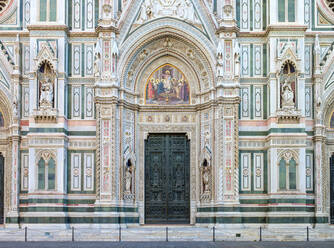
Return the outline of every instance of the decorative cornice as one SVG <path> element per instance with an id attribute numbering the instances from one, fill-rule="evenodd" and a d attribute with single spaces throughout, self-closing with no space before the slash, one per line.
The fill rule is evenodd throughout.
<path id="1" fill-rule="evenodd" d="M 96 32 L 89 32 L 73 31 L 69 31 L 68 33 L 68 37 L 72 38 L 81 37 L 79 38 L 86 37 L 84 38 L 92 37 L 96 38 L 98 37 Z"/>
<path id="2" fill-rule="evenodd" d="M 266 31 L 266 35 L 273 31 L 290 31 L 305 32 L 307 30 L 308 26 L 306 25 L 302 25 L 289 23 L 288 25 L 286 24 L 272 24 L 268 26 L 267 27 Z"/>
<path id="3" fill-rule="evenodd" d="M 57 30 L 61 31 L 68 32 L 68 26 L 64 25 L 51 25 L 36 24 L 32 25 L 28 25 L 27 28 L 29 31 L 38 30 L 46 31 L 53 30 L 51 31 Z"/>
<path id="4" fill-rule="evenodd" d="M 101 32 L 112 32 L 118 34 L 119 34 L 119 29 L 113 26 L 109 26 L 105 27 L 103 26 L 99 26 L 96 28 L 96 32 L 97 34 Z"/>
<path id="5" fill-rule="evenodd" d="M 219 27 L 216 31 L 216 34 L 219 34 L 223 32 L 231 32 L 239 34 L 240 31 L 238 27 L 236 26 L 221 26 L 223 27 Z"/>

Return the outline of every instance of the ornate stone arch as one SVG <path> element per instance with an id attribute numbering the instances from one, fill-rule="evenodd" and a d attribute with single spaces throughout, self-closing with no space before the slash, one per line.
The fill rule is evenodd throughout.
<path id="1" fill-rule="evenodd" d="M 47 163 L 52 157 L 57 165 L 57 160 L 56 151 L 48 149 L 42 149 L 44 150 L 39 150 L 36 155 L 35 165 L 36 164 L 37 164 L 40 159 L 43 158 L 46 163 Z"/>
<path id="2" fill-rule="evenodd" d="M 4 126 L 5 128 L 9 128 L 10 127 L 12 122 L 13 122 L 13 111 L 11 102 L 10 97 L 11 99 L 11 95 L 7 89 L 1 85 L 0 86 L 0 112 L 2 112 L 4 120 Z"/>
<path id="3" fill-rule="evenodd" d="M 284 159 L 287 164 L 289 163 L 292 158 L 293 158 L 296 163 L 297 167 L 299 164 L 299 155 L 298 151 L 291 149 L 286 149 L 278 151 L 278 157 L 277 164 L 278 166 L 282 158 Z"/>
<path id="4" fill-rule="evenodd" d="M 209 88 L 214 86 L 214 82 L 215 54 L 215 45 L 206 37 L 201 33 L 199 33 L 192 27 L 188 24 L 183 23 L 174 19 L 166 18 L 166 22 L 159 21 L 153 21 L 137 29 L 121 44 L 120 49 L 121 55 L 119 63 L 119 68 L 124 68 L 120 73 L 120 84 L 125 86 L 133 74 L 134 73 L 131 69 L 131 65 L 141 56 L 145 56 L 145 50 L 148 52 L 147 47 L 153 42 L 158 39 L 170 37 L 184 43 L 188 48 L 188 53 L 186 50 L 184 53 L 192 56 L 192 53 L 196 52 L 196 57 L 202 62 L 202 66 L 206 71 L 210 85 Z M 174 47 L 165 47 L 165 51 L 171 51 Z"/>

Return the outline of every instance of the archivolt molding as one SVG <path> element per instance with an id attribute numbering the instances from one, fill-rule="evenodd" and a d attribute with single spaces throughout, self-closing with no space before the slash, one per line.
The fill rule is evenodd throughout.
<path id="1" fill-rule="evenodd" d="M 11 99 L 11 95 L 9 91 L 0 84 L 0 111 L 2 112 L 4 119 L 5 128 L 6 128 L 10 127 L 13 120 L 12 109 L 12 105 L 10 99 Z"/>
<path id="2" fill-rule="evenodd" d="M 325 17 L 325 18 L 333 24 L 334 24 L 334 8 L 330 8 L 329 4 L 330 4 L 331 1 L 329 0 L 317 0 L 317 3 L 318 9 Z"/>
<path id="3" fill-rule="evenodd" d="M 122 74 L 121 82 L 123 82 L 124 87 L 128 89 L 135 90 L 138 95 L 143 89 L 143 75 L 149 74 L 160 65 L 163 63 L 159 63 L 155 60 L 165 60 L 164 63 L 173 64 L 186 74 L 188 73 L 192 74 L 192 79 L 187 75 L 187 79 L 192 85 L 192 91 L 199 93 L 204 89 L 210 89 L 213 85 L 214 78 L 211 67 L 205 59 L 203 54 L 195 47 L 177 37 L 168 36 L 158 37 L 136 51 L 133 57 L 129 62 Z M 193 83 L 197 81 L 197 85 Z"/>
<path id="4" fill-rule="evenodd" d="M 127 79 L 127 73 L 129 70 L 131 65 L 136 59 L 141 49 L 145 49 L 145 47 L 153 41 L 168 36 L 181 40 L 195 51 L 198 58 L 205 63 L 209 74 L 213 75 L 213 68 L 215 68 L 215 45 L 204 35 L 190 25 L 174 19 L 168 18 L 162 22 L 161 19 L 144 25 L 133 33 L 130 36 L 125 42 L 120 45 L 120 52 L 121 56 L 119 62 L 119 66 L 123 71 L 120 73 L 122 82 Z M 186 37 L 192 37 L 191 40 Z"/>
<path id="5" fill-rule="evenodd" d="M 13 15 L 14 11 L 16 11 L 17 7 L 17 0 L 0 0 L 1 5 L 2 3 L 0 10 L 0 24 L 4 23 L 5 22 Z"/>

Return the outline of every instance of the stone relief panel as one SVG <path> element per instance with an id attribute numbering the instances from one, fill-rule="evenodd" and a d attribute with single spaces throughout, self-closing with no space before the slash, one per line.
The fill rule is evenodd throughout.
<path id="1" fill-rule="evenodd" d="M 142 24 L 149 21 L 157 18 L 166 17 L 172 17 L 180 19 L 188 22 L 194 24 L 200 23 L 195 11 L 193 4 L 190 0 L 144 0 L 143 4 L 142 4 L 139 16 L 135 23 L 138 24 Z"/>

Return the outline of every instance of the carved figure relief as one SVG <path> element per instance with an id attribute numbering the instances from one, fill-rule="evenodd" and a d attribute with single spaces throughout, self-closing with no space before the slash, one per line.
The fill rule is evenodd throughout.
<path id="1" fill-rule="evenodd" d="M 136 24 L 141 24 L 153 19 L 167 16 L 174 17 L 187 21 L 191 23 L 199 23 L 199 21 L 195 14 L 194 8 L 190 0 L 145 0 L 142 5 L 141 11 L 138 19 Z"/>
<path id="2" fill-rule="evenodd" d="M 183 73 L 175 67 L 169 64 L 167 64 L 160 67 L 153 72 L 149 78 L 146 87 L 146 103 L 149 104 L 166 105 L 185 104 L 189 104 L 190 100 L 189 91 L 189 85 Z"/>

